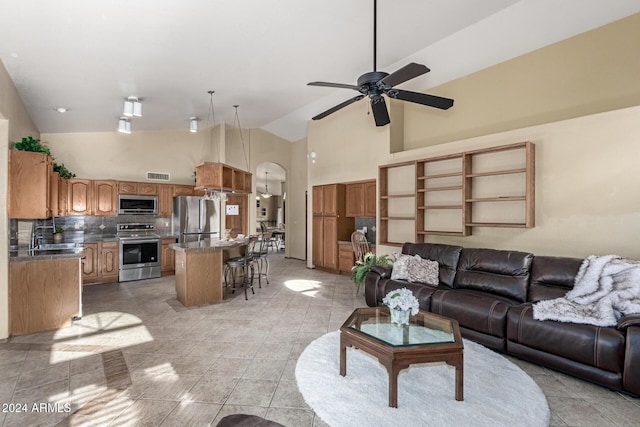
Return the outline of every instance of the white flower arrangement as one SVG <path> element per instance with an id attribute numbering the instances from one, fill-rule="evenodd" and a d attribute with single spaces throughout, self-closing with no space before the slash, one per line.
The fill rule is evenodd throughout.
<path id="1" fill-rule="evenodd" d="M 407 310 L 411 310 L 411 315 L 416 315 L 419 311 L 419 303 L 418 299 L 414 296 L 410 290 L 406 288 L 402 288 L 389 292 L 383 299 L 383 304 L 387 306 L 391 309 Z"/>

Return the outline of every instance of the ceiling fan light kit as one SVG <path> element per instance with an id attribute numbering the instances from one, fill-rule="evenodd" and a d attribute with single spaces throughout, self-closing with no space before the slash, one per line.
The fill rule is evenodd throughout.
<path id="1" fill-rule="evenodd" d="M 319 120 L 347 106 L 360 100 L 366 96 L 370 97 L 370 104 L 376 126 L 385 126 L 391 122 L 383 95 L 387 95 L 390 98 L 419 104 L 445 110 L 453 106 L 454 100 L 427 94 L 396 89 L 395 86 L 427 73 L 431 70 L 423 64 L 411 63 L 390 74 L 377 70 L 376 62 L 377 46 L 377 0 L 374 0 L 373 27 L 373 71 L 364 74 L 359 77 L 356 85 L 333 83 L 319 81 L 307 83 L 311 86 L 351 89 L 362 93 L 313 117 L 312 120 Z"/>

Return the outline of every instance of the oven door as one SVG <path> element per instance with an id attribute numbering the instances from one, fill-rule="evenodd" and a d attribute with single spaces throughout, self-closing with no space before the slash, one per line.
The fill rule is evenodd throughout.
<path id="1" fill-rule="evenodd" d="M 144 267 L 149 267 L 160 266 L 160 239 L 156 238 L 120 238 L 119 243 L 119 264 L 120 270 L 133 269 Z"/>

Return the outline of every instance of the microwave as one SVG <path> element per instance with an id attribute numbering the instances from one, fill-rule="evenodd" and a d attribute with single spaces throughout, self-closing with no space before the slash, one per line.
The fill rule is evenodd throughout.
<path id="1" fill-rule="evenodd" d="M 151 195 L 118 195 L 118 214 L 131 214 L 158 215 L 158 197 Z"/>

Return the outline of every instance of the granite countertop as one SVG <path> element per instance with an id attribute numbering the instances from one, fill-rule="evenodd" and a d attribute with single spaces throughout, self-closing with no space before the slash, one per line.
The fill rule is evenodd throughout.
<path id="1" fill-rule="evenodd" d="M 198 242 L 175 243 L 170 246 L 173 250 L 189 252 L 194 251 L 218 251 L 241 246 L 248 244 L 248 238 L 242 238 L 240 239 L 227 240 L 211 239 L 205 239 Z"/>
<path id="2" fill-rule="evenodd" d="M 85 258 L 84 249 L 80 247 L 80 248 L 64 250 L 50 250 L 30 251 L 25 249 L 9 251 L 9 258 L 10 262 L 19 261 L 27 261 L 46 260 L 66 258 Z"/>

